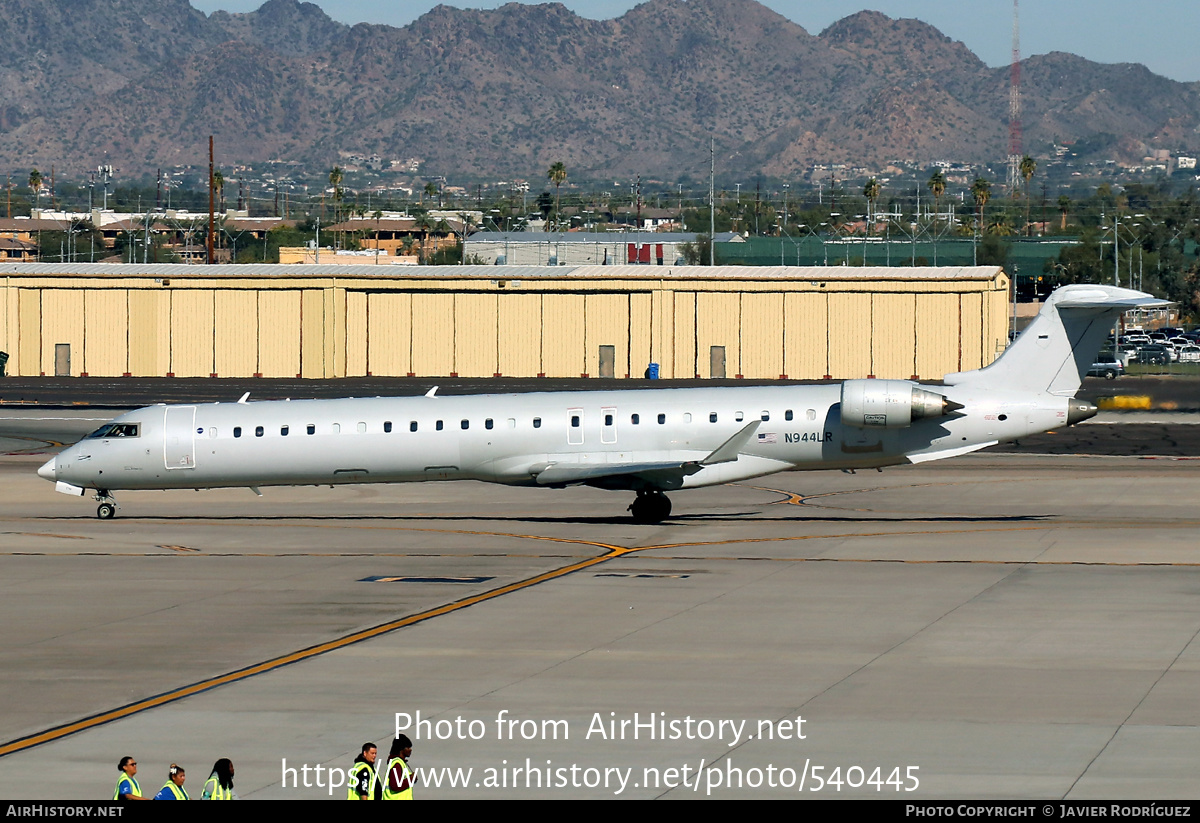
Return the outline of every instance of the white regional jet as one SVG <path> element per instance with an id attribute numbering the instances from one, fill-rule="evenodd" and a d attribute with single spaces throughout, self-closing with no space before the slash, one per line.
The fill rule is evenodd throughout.
<path id="1" fill-rule="evenodd" d="M 82 495 L 93 489 L 100 519 L 115 517 L 114 491 L 245 487 L 404 482 L 467 479 L 530 487 L 582 484 L 637 493 L 629 511 L 637 522 L 659 522 L 670 515 L 669 491 L 740 481 L 785 470 L 876 468 L 952 457 L 1090 418 L 1097 408 L 1073 396 L 1117 316 L 1125 310 L 1169 305 L 1144 293 L 1107 286 L 1073 285 L 1055 291 L 1023 334 L 993 363 L 980 370 L 945 375 L 942 385 L 887 379 L 853 379 L 840 384 L 537 393 L 439 397 L 435 387 L 423 397 L 253 402 L 151 406 L 122 415 L 48 461 L 37 472 L 63 493 Z"/>

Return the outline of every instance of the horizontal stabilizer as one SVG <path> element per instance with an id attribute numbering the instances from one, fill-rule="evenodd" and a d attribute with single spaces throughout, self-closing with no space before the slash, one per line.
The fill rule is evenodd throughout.
<path id="1" fill-rule="evenodd" d="M 1140 308 L 1164 308 L 1171 305 L 1171 301 L 1153 297 L 1152 295 L 1132 290 L 1109 287 L 1098 287 L 1076 286 L 1070 289 L 1066 295 L 1056 301 L 1055 305 L 1060 309 L 1114 309 L 1125 311 Z"/>

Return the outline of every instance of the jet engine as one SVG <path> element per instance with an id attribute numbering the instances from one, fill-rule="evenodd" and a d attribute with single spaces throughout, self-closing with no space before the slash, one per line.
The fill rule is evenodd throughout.
<path id="1" fill-rule="evenodd" d="M 963 407 L 949 400 L 943 396 L 921 388 L 911 382 L 902 380 L 857 379 L 844 381 L 841 394 L 841 420 L 844 425 L 856 427 L 891 428 L 901 428 L 911 425 L 912 421 L 942 417 Z"/>

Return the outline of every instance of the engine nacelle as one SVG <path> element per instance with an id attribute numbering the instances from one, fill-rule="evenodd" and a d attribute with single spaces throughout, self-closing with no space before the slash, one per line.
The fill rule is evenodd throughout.
<path id="1" fill-rule="evenodd" d="M 887 428 L 904 428 L 916 420 L 941 417 L 963 407 L 940 395 L 921 388 L 912 382 L 900 380 L 858 379 L 844 381 L 841 394 L 841 420 L 844 425 L 856 427 Z"/>

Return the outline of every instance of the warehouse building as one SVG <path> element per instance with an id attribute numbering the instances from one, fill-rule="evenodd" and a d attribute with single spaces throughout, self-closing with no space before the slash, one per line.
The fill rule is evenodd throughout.
<path id="1" fill-rule="evenodd" d="M 991 363 L 1007 342 L 1009 278 L 997 267 L 930 268 L 591 266 L 402 266 L 93 264 L 0 264 L 0 350 L 9 353 L 8 372 L 12 375 L 290 377 L 405 376 L 642 377 L 653 362 L 663 378 L 934 378 Z"/>

